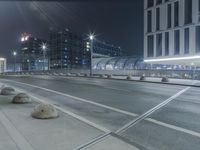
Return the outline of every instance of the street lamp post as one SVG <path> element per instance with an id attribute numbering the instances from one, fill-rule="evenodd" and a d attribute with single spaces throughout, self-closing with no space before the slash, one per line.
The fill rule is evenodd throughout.
<path id="1" fill-rule="evenodd" d="M 47 47 L 45 43 L 44 42 L 42 46 L 43 56 L 43 72 L 45 69 L 45 56 Z"/>
<path id="2" fill-rule="evenodd" d="M 89 37 L 90 41 L 90 64 L 91 62 L 90 67 L 90 75 L 92 78 L 93 74 L 92 67 L 93 63 L 92 65 L 93 53 L 93 47 L 94 35 L 90 35 Z"/>
<path id="3" fill-rule="evenodd" d="M 14 61 L 14 72 L 16 72 L 16 58 L 17 52 L 15 51 L 13 51 Z"/>

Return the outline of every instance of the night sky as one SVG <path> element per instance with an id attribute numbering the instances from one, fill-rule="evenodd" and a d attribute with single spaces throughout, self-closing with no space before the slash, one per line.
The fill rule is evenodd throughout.
<path id="1" fill-rule="evenodd" d="M 1 1 L 0 4 L 0 57 L 4 57 L 8 58 L 8 61 L 12 62 L 11 50 L 19 48 L 19 44 L 20 34 L 23 32 L 28 32 L 34 36 L 43 38 L 47 40 L 50 28 L 59 29 L 67 28 L 74 32 L 78 33 L 87 34 L 91 32 L 95 32 L 97 38 L 108 43 L 113 44 L 120 47 L 124 50 L 124 54 L 129 55 L 138 55 L 142 56 L 143 52 L 143 0 L 136 0 L 126 1 L 122 0 L 118 1 L 95 2 L 89 1 L 82 2 L 78 1 L 74 2 L 70 1 L 62 2 L 21 2 L 5 2 Z"/>

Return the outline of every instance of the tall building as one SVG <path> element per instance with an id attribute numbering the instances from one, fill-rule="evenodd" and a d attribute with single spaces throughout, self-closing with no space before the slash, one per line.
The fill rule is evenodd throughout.
<path id="1" fill-rule="evenodd" d="M 46 47 L 47 41 L 34 37 L 29 34 L 25 33 L 24 32 L 21 36 L 21 44 L 19 53 L 21 62 L 21 67 L 23 71 L 27 71 L 42 70 L 48 70 L 48 53 Z"/>
<path id="2" fill-rule="evenodd" d="M 190 65 L 199 65 L 200 55 L 200 0 L 144 0 L 144 56 L 145 62 L 152 63 L 177 64 Z"/>
<path id="3" fill-rule="evenodd" d="M 7 65 L 6 67 L 7 62 L 5 58 L 0 58 L 0 73 L 6 72 L 6 69 Z"/>
<path id="4" fill-rule="evenodd" d="M 93 57 L 97 58 L 101 57 L 99 58 L 104 57 L 120 57 L 121 55 L 121 48 L 119 47 L 113 46 L 115 45 L 108 44 L 104 42 L 94 39 L 93 42 Z M 86 46 L 88 50 L 90 49 L 90 45 L 91 43 L 92 42 L 88 41 L 86 42 L 87 46 Z"/>
<path id="5" fill-rule="evenodd" d="M 58 32 L 59 31 L 51 31 L 50 34 L 50 38 L 49 42 L 50 46 L 50 68 L 53 69 L 62 69 L 81 68 L 88 68 L 90 65 L 90 50 L 87 49 L 86 46 L 84 38 L 82 35 L 75 34 L 66 29 L 63 30 Z"/>

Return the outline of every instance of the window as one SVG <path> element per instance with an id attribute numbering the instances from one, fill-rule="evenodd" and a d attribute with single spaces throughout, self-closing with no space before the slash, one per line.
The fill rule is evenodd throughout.
<path id="1" fill-rule="evenodd" d="M 200 52 L 200 26 L 197 26 L 196 29 L 196 52 Z"/>
<path id="2" fill-rule="evenodd" d="M 177 29 L 174 33 L 174 51 L 175 49 L 174 54 L 177 55 L 180 53 L 180 31 L 178 30 Z"/>
<path id="3" fill-rule="evenodd" d="M 176 28 L 179 24 L 179 2 L 178 1 L 174 3 L 174 25 Z"/>
<path id="4" fill-rule="evenodd" d="M 147 28 L 147 32 L 152 32 L 152 11 L 151 10 L 147 12 L 147 24 L 148 24 Z"/>
<path id="5" fill-rule="evenodd" d="M 156 0 L 156 5 L 158 5 L 162 3 L 162 0 Z"/>
<path id="6" fill-rule="evenodd" d="M 185 0 L 185 12 L 184 10 L 185 14 L 184 13 L 185 16 L 185 24 L 193 23 L 192 22 L 192 0 Z"/>
<path id="7" fill-rule="evenodd" d="M 156 56 L 162 56 L 162 34 L 157 34 L 156 37 Z"/>
<path id="8" fill-rule="evenodd" d="M 169 54 L 169 32 L 166 32 L 165 35 L 165 56 L 168 56 Z"/>
<path id="9" fill-rule="evenodd" d="M 189 52 L 189 28 L 186 28 L 184 32 L 185 33 L 184 40 L 184 48 L 185 46 L 184 50 L 184 54 L 188 54 Z"/>
<path id="10" fill-rule="evenodd" d="M 172 5 L 170 4 L 168 4 L 167 9 L 167 27 L 170 28 L 172 27 Z"/>
<path id="11" fill-rule="evenodd" d="M 160 8 L 156 8 L 156 30 L 160 30 Z"/>
<path id="12" fill-rule="evenodd" d="M 154 5 L 154 0 L 148 0 L 148 1 L 147 7 L 150 8 L 148 7 L 153 7 Z"/>
<path id="13" fill-rule="evenodd" d="M 165 2 L 169 2 L 171 0 L 165 0 Z"/>
<path id="14" fill-rule="evenodd" d="M 155 36 L 151 35 L 147 37 L 149 38 L 146 40 L 148 40 L 147 42 L 148 44 L 147 43 L 148 51 L 147 53 L 148 57 L 153 57 L 154 55 L 154 37 Z"/>
<path id="15" fill-rule="evenodd" d="M 199 14 L 198 12 L 199 23 L 200 21 L 200 0 L 198 0 L 198 10 Z"/>

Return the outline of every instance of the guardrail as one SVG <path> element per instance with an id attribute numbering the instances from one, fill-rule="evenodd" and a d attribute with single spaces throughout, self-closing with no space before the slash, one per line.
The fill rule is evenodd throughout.
<path id="1" fill-rule="evenodd" d="M 93 75 L 96 76 L 104 75 L 123 76 L 143 76 L 143 75 L 147 77 L 165 77 L 181 79 L 193 79 L 200 80 L 200 70 L 93 70 Z M 1 73 L 1 75 L 63 75 L 82 76 L 89 76 L 90 72 L 90 70 L 84 69 L 73 69 L 71 70 L 56 70 L 38 71 L 29 71 L 13 72 Z"/>

